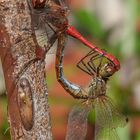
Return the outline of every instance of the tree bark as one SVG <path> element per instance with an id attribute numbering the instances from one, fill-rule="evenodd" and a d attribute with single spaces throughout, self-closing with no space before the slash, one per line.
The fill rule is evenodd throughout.
<path id="1" fill-rule="evenodd" d="M 38 49 L 38 45 L 36 44 L 35 37 L 33 31 L 31 27 L 31 17 L 27 1 L 25 0 L 0 0 L 0 56 L 2 60 L 2 64 L 4 73 L 6 86 L 8 101 L 8 118 L 10 125 L 10 131 L 12 140 L 52 140 L 52 137 L 50 121 L 50 116 L 48 102 L 48 94 L 45 82 L 45 65 L 43 61 L 36 61 L 30 65 L 25 69 L 26 64 L 32 59 L 36 58 L 36 50 Z"/>

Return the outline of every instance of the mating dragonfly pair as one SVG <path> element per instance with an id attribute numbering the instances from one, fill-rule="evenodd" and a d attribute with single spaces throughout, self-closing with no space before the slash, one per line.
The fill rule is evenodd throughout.
<path id="1" fill-rule="evenodd" d="M 46 1 L 32 0 L 34 14 L 41 13 L 40 20 L 36 25 L 43 25 L 45 30 L 42 33 L 38 32 L 38 28 L 36 28 L 36 33 L 39 37 L 37 42 L 43 42 L 40 38 L 40 36 L 46 34 L 47 38 L 43 40 L 48 40 L 48 44 L 44 52 L 48 52 L 51 47 L 54 43 L 57 38 L 58 40 L 58 45 L 56 55 L 56 74 L 58 80 L 65 90 L 75 98 L 82 99 L 84 104 L 85 104 L 85 108 L 81 109 L 73 109 L 69 116 L 67 133 L 66 140 L 84 140 L 86 136 L 87 128 L 87 118 L 88 114 L 93 107 L 96 113 L 95 138 L 97 140 L 118 140 L 119 138 L 116 132 L 116 128 L 125 126 L 127 121 L 126 117 L 121 114 L 106 93 L 106 85 L 109 78 L 111 76 L 120 69 L 120 65 L 118 60 L 112 55 L 94 46 L 89 42 L 73 27 L 68 24 L 68 20 L 66 16 L 68 15 L 68 8 L 63 0 L 56 0 L 54 1 L 50 0 Z M 63 68 L 63 59 L 66 40 L 68 35 L 69 35 L 79 40 L 83 43 L 88 47 L 92 49 L 87 55 L 80 60 L 76 66 L 88 74 L 92 77 L 92 79 L 87 89 L 84 90 L 83 88 L 70 82 L 64 77 Z M 54 31 L 51 34 L 46 31 L 47 27 Z"/>
<path id="2" fill-rule="evenodd" d="M 68 126 L 68 134 L 66 138 L 68 140 L 77 140 L 83 139 L 86 134 L 86 121 L 84 121 L 85 130 L 84 128 L 82 132 L 84 136 L 78 137 L 78 133 L 74 134 L 75 127 L 81 129 L 79 128 L 80 124 L 76 125 L 77 123 L 76 121 L 69 121 L 71 120 L 80 116 L 79 120 L 86 120 L 87 115 L 90 109 L 94 107 L 97 112 L 97 127 L 99 131 L 97 131 L 97 139 L 101 140 L 102 133 L 104 133 L 104 137 L 103 138 L 107 140 L 105 134 L 110 134 L 111 131 L 114 131 L 114 136 L 117 140 L 117 135 L 115 132 L 115 128 L 121 126 L 126 123 L 125 117 L 119 113 L 113 104 L 111 100 L 106 94 L 106 85 L 108 78 L 114 74 L 115 72 L 119 70 L 120 66 L 119 61 L 112 55 L 94 46 L 89 42 L 73 27 L 69 25 L 67 17 L 69 11 L 64 1 L 62 0 L 28 0 L 28 2 L 31 12 L 33 27 L 34 31 L 36 35 L 37 42 L 39 45 L 38 49 L 36 52 L 36 58 L 28 62 L 24 67 L 18 74 L 19 79 L 24 72 L 28 69 L 29 65 L 39 59 L 44 61 L 45 55 L 53 45 L 57 39 L 58 41 L 58 45 L 56 55 L 56 72 L 58 80 L 65 90 L 69 93 L 75 98 L 84 100 L 87 106 L 80 114 L 84 114 L 75 116 L 74 110 L 70 115 Z M 80 69 L 84 71 L 88 74 L 92 76 L 92 80 L 87 90 L 85 90 L 81 87 L 70 82 L 64 77 L 63 68 L 63 59 L 66 40 L 68 35 L 69 35 L 79 40 L 92 50 L 83 58 L 81 60 L 77 65 Z M 24 87 L 30 84 L 26 83 L 22 86 Z M 41 45 L 42 42 L 45 42 L 45 44 Z M 111 137 L 110 139 L 116 140 Z M 29 88 L 29 93 L 31 92 Z M 104 131 L 107 130 L 107 132 Z"/>
<path id="3" fill-rule="evenodd" d="M 68 35 L 69 35 L 79 40 L 88 47 L 93 50 L 85 57 L 90 56 L 92 56 L 91 61 L 92 62 L 88 62 L 88 66 L 85 66 L 86 70 L 85 71 L 82 67 L 81 69 L 91 75 L 95 75 L 95 74 L 99 75 L 103 78 L 106 79 L 112 75 L 117 71 L 120 69 L 120 64 L 118 60 L 112 55 L 100 49 L 93 45 L 84 38 L 74 27 L 70 26 L 67 17 L 69 11 L 68 8 L 63 0 L 32 0 L 32 5 L 29 0 L 29 6 L 30 6 L 33 23 L 34 30 L 35 30 L 36 37 L 38 44 L 43 47 L 41 48 L 40 46 L 36 52 L 36 56 L 41 59 L 45 59 L 45 56 L 52 47 L 56 40 L 58 41 L 56 55 L 56 71 L 57 79 L 67 92 L 68 92 L 75 98 L 79 98 L 84 99 L 88 98 L 88 95 L 82 91 L 82 89 L 66 80 L 63 73 L 63 61 L 64 51 Z M 101 63 L 99 66 L 97 71 L 96 68 L 93 64 L 92 61 L 101 58 L 105 58 L 109 61 L 102 67 Z M 81 61 L 84 65 L 83 59 Z M 78 67 L 80 68 L 80 64 Z"/>

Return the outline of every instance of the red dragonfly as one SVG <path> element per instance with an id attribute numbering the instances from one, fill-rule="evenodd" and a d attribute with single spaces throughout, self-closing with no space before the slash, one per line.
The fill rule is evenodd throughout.
<path id="1" fill-rule="evenodd" d="M 107 106 L 111 104 L 107 97 L 105 93 L 106 91 L 106 79 L 120 69 L 120 64 L 118 60 L 112 55 L 100 49 L 93 45 L 84 38 L 73 26 L 69 25 L 69 22 L 67 18 L 69 12 L 68 8 L 63 0 L 28 0 L 28 2 L 31 12 L 33 27 L 34 31 L 36 35 L 36 40 L 39 45 L 38 49 L 36 53 L 37 58 L 34 59 L 25 64 L 18 74 L 18 79 L 20 79 L 23 73 L 29 68 L 30 64 L 31 64 L 37 60 L 41 60 L 44 61 L 45 56 L 48 52 L 55 42 L 57 39 L 58 43 L 58 45 L 56 55 L 56 72 L 57 78 L 58 80 L 65 90 L 75 98 L 80 99 L 84 99 L 88 105 L 89 104 L 94 105 L 99 111 L 101 106 L 105 107 L 106 106 L 107 110 L 112 110 L 108 113 L 110 113 L 114 114 L 112 108 Z M 85 71 L 89 74 L 93 76 L 93 79 L 89 87 L 89 91 L 88 92 L 79 86 L 72 83 L 65 79 L 63 72 L 63 59 L 65 46 L 67 39 L 68 35 L 73 37 L 77 39 L 87 46 L 88 47 L 92 49 L 92 52 L 88 54 L 85 58 L 87 58 L 87 56 L 92 56 L 90 62 L 89 60 L 87 67 L 86 64 L 83 62 L 84 58 L 81 62 L 86 68 L 86 70 L 81 68 L 81 69 Z M 102 58 L 106 59 L 107 62 L 103 65 L 101 65 L 103 61 L 100 61 L 99 66 L 95 65 L 92 61 L 97 59 L 98 60 L 97 58 Z M 23 84 L 21 85 L 25 90 L 26 85 L 29 85 L 27 81 L 23 78 Z M 31 87 L 29 86 L 28 90 L 31 95 Z M 116 126 L 111 126 L 112 129 L 116 128 Z M 28 127 L 27 125 L 27 129 L 28 129 L 32 128 L 30 126 Z M 25 125 L 29 124 L 26 120 Z M 105 104 L 101 104 L 100 106 L 99 101 L 100 102 Z M 39 44 L 43 42 L 44 44 L 42 45 Z M 107 100 L 109 102 L 105 103 L 104 102 Z M 24 107 L 23 105 L 23 111 L 21 112 L 24 112 Z M 31 98 L 29 95 L 29 99 Z"/>
<path id="2" fill-rule="evenodd" d="M 120 113 L 120 112 L 115 105 L 112 100 L 106 93 L 106 85 L 109 78 L 113 74 L 114 70 L 114 64 L 109 60 L 102 55 L 102 56 L 97 52 L 92 50 L 84 57 L 83 57 L 77 65 L 78 67 L 79 68 L 91 76 L 92 76 L 92 80 L 88 86 L 85 90 L 80 87 L 82 90 L 88 94 L 87 98 L 82 100 L 82 103 L 84 103 L 83 107 L 77 107 L 73 109 L 70 113 L 68 121 L 67 132 L 66 140 L 85 140 L 87 131 L 87 120 L 88 114 L 93 108 L 95 111 L 95 140 L 119 140 L 119 138 L 116 132 L 116 128 L 125 126 L 128 120 L 124 115 Z"/>
<path id="3" fill-rule="evenodd" d="M 44 24 L 44 28 L 47 31 L 43 33 L 46 34 L 49 39 L 48 38 L 48 43 L 49 43 L 46 48 L 46 52 L 49 50 L 54 43 L 56 39 L 61 40 L 60 36 L 58 35 L 63 34 L 65 34 L 65 36 L 69 35 L 79 40 L 88 47 L 98 52 L 99 52 L 99 54 L 103 55 L 110 60 L 115 64 L 115 69 L 116 71 L 120 69 L 120 64 L 118 60 L 112 55 L 100 49 L 93 45 L 80 34 L 73 26 L 69 25 L 69 21 L 68 21 L 67 17 L 69 13 L 69 9 L 67 5 L 64 0 L 32 0 L 32 4 L 31 8 L 33 5 L 32 12 L 34 19 L 39 18 L 39 25 Z M 49 35 L 48 31 L 45 28 L 47 28 L 48 25 L 52 30 L 53 30 L 54 34 L 50 36 Z M 37 16 L 38 14 L 38 17 Z"/>
<path id="4" fill-rule="evenodd" d="M 31 10 L 32 20 L 33 26 L 35 31 L 37 42 L 41 47 L 38 48 L 37 55 L 37 59 L 42 59 L 43 61 L 46 55 L 57 39 L 58 43 L 57 42 L 56 62 L 56 71 L 57 79 L 66 91 L 75 98 L 79 99 L 83 99 L 86 104 L 87 104 L 87 108 L 86 108 L 81 111 L 79 111 L 76 117 L 75 115 L 77 111 L 72 112 L 69 119 L 67 140 L 81 140 L 85 139 L 86 133 L 87 124 L 86 123 L 88 112 L 94 107 L 97 113 L 96 114 L 97 118 L 96 123 L 97 128 L 96 139 L 100 140 L 104 137 L 105 140 L 110 139 L 117 140 L 118 138 L 115 129 L 120 126 L 124 126 L 126 123 L 126 118 L 122 115 L 118 111 L 113 104 L 111 99 L 106 95 L 106 85 L 108 78 L 114 74 L 114 73 L 120 69 L 120 64 L 118 60 L 112 55 L 100 49 L 93 45 L 84 38 L 74 27 L 69 24 L 67 17 L 69 12 L 68 8 L 63 0 L 33 0 L 28 2 Z M 63 68 L 63 61 L 65 45 L 67 40 L 68 35 L 72 36 L 80 41 L 92 50 L 92 51 L 85 56 L 78 64 L 78 67 L 87 73 L 92 76 L 92 80 L 90 84 L 86 90 L 77 85 L 70 82 L 64 77 Z M 31 64 L 35 60 L 31 60 L 27 65 Z M 84 60 L 88 58 L 91 58 L 86 62 Z M 78 124 L 74 119 L 79 120 Z M 78 134 L 77 129 L 80 130 Z"/>
<path id="5" fill-rule="evenodd" d="M 69 13 L 68 7 L 64 0 L 31 0 L 33 1 L 28 1 L 31 11 L 32 19 L 33 26 L 35 31 L 37 42 L 41 47 L 38 47 L 38 49 L 36 53 L 37 57 L 35 60 L 31 60 L 27 65 L 31 64 L 33 62 L 37 59 L 41 59 L 44 60 L 46 54 L 52 47 L 56 40 L 58 41 L 56 56 L 56 71 L 57 79 L 64 88 L 65 89 L 75 98 L 87 98 L 87 95 L 82 92 L 80 88 L 65 79 L 64 76 L 60 72 L 62 68 L 62 65 L 60 61 L 62 61 L 64 54 L 65 45 L 67 40 L 68 35 L 69 35 L 79 40 L 88 47 L 92 49 L 93 51 L 98 53 L 101 56 L 103 56 L 113 64 L 113 68 L 111 72 L 113 73 L 119 70 L 120 68 L 120 64 L 118 60 L 112 55 L 100 49 L 93 45 L 84 38 L 73 26 L 69 25 L 69 22 L 67 17 Z M 24 67 L 24 71 L 22 69 L 21 74 L 27 69 L 25 69 Z M 65 82 L 67 82 L 68 86 L 69 87 L 66 87 Z"/>
<path id="6" fill-rule="evenodd" d="M 50 49 L 54 44 L 56 40 L 58 41 L 57 45 L 56 60 L 56 70 L 57 78 L 60 83 L 65 89 L 65 86 L 63 80 L 61 80 L 62 75 L 60 75 L 59 70 L 62 69 L 62 63 L 60 66 L 61 57 L 64 56 L 64 50 L 68 35 L 73 37 L 79 40 L 88 47 L 90 48 L 99 54 L 99 55 L 103 56 L 109 60 L 111 61 L 114 66 L 113 73 L 119 70 L 120 68 L 120 64 L 118 60 L 112 55 L 100 49 L 93 45 L 84 38 L 73 26 L 69 25 L 69 22 L 67 17 L 69 13 L 68 7 L 64 0 L 28 0 L 29 7 L 31 12 L 32 21 L 34 32 L 36 36 L 36 40 L 39 45 L 38 46 L 36 52 L 36 58 L 31 60 L 25 64 L 24 65 L 18 73 L 16 73 L 17 77 L 17 79 L 21 79 L 20 78 L 23 74 L 29 67 L 29 66 L 37 60 L 41 60 L 44 61 L 46 55 Z M 88 96 L 83 95 L 79 95 L 81 94 L 78 88 L 73 85 L 69 82 L 67 81 L 69 84 L 71 88 L 67 90 L 73 97 L 77 98 L 82 97 L 80 98 L 85 98 Z M 70 89 L 73 90 L 73 87 L 77 89 L 77 92 L 73 93 L 71 93 Z M 15 82 L 18 83 L 18 80 Z"/>

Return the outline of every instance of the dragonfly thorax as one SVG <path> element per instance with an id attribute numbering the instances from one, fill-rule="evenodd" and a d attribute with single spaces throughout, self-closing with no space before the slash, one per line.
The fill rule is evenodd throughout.
<path id="1" fill-rule="evenodd" d="M 68 25 L 68 21 L 67 16 L 69 11 L 67 7 L 63 7 L 59 5 L 56 4 L 56 3 L 49 1 L 51 2 L 47 3 L 49 4 L 41 7 L 41 4 L 43 3 L 38 4 L 38 5 L 34 3 L 33 2 L 34 9 L 33 11 L 34 15 L 40 15 L 39 19 L 40 21 L 41 22 L 50 26 L 51 26 L 51 28 L 55 31 L 64 31 L 66 30 Z"/>
<path id="2" fill-rule="evenodd" d="M 94 77 L 96 78 L 92 79 L 91 84 L 90 82 L 88 90 L 89 98 L 97 98 L 99 96 L 107 94 L 106 93 L 106 83 L 103 79 L 99 77 Z"/>
<path id="3" fill-rule="evenodd" d="M 68 10 L 66 7 L 62 7 L 58 6 L 60 5 L 54 4 L 52 5 L 46 9 L 46 22 L 47 22 L 57 29 L 60 30 L 66 29 L 68 25 L 68 20 L 67 18 Z"/>

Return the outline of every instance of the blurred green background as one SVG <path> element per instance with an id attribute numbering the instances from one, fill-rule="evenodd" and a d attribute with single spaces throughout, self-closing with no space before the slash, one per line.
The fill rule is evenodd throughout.
<path id="1" fill-rule="evenodd" d="M 121 70 L 111 77 L 108 86 L 108 93 L 110 97 L 114 100 L 124 114 L 129 117 L 129 121 L 128 125 L 124 128 L 118 128 L 117 131 L 119 136 L 121 140 L 140 140 L 140 74 L 140 10 L 140 0 L 98 0 L 70 0 L 70 6 L 71 12 L 69 16 L 70 23 L 76 27 L 81 34 L 94 44 L 101 48 L 102 48 L 116 56 L 119 60 L 121 64 Z M 54 62 L 55 55 L 48 56 L 50 61 L 48 62 L 46 58 L 46 82 L 48 86 L 49 92 L 49 99 L 51 111 L 52 125 L 53 135 L 55 140 L 63 140 L 65 139 L 68 114 L 70 110 L 75 103 L 76 102 L 71 96 L 67 94 L 56 80 Z M 73 82 L 84 86 L 88 85 L 89 79 L 90 77 L 82 72 L 76 68 L 76 63 L 90 50 L 76 40 L 71 38 L 69 38 L 67 46 L 65 53 L 64 64 L 64 70 L 66 78 Z M 0 140 L 10 140 L 9 130 L 9 126 L 7 120 L 7 102 L 5 93 L 5 89 L 3 85 L 2 71 L 0 71 L 0 94 Z M 91 113 L 89 117 L 89 132 L 86 140 L 92 139 L 93 121 L 93 114 Z"/>

